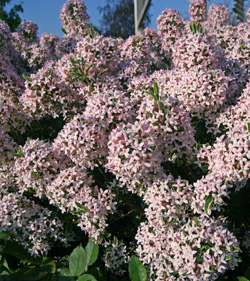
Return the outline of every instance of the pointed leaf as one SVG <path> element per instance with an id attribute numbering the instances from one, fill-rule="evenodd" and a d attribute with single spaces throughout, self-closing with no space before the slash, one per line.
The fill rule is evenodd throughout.
<path id="1" fill-rule="evenodd" d="M 21 268 L 19 271 L 15 272 L 14 276 L 15 280 L 32 281 L 40 280 L 45 277 L 48 273 L 45 269 L 37 267 L 35 268 Z"/>
<path id="2" fill-rule="evenodd" d="M 79 281 L 97 281 L 95 277 L 93 275 L 89 274 L 85 274 L 81 276 L 76 280 Z"/>
<path id="3" fill-rule="evenodd" d="M 240 281 L 248 281 L 250 280 L 244 277 L 236 277 L 237 279 L 235 280 Z"/>
<path id="4" fill-rule="evenodd" d="M 41 267 L 45 269 L 45 271 L 46 269 L 48 273 L 55 273 L 56 271 L 56 266 L 55 262 L 51 259 L 46 257 L 47 258 L 44 258 L 40 266 Z"/>
<path id="5" fill-rule="evenodd" d="M 91 266 L 92 265 L 93 265 L 96 260 L 97 260 L 99 252 L 99 246 L 92 241 L 89 241 L 85 248 L 86 253 L 87 257 L 87 265 Z"/>
<path id="6" fill-rule="evenodd" d="M 102 271 L 99 267 L 93 267 L 88 270 L 88 274 L 90 274 L 94 276 L 97 280 L 106 281 L 107 281 L 107 277 L 105 276 L 104 275 Z"/>
<path id="7" fill-rule="evenodd" d="M 198 219 L 196 216 L 194 217 L 193 218 L 195 222 L 195 224 L 196 228 L 199 224 Z"/>
<path id="8" fill-rule="evenodd" d="M 66 28 L 62 28 L 62 32 L 66 35 L 67 33 L 65 29 Z"/>
<path id="9" fill-rule="evenodd" d="M 4 246 L 3 251 L 3 252 L 13 256 L 24 262 L 30 263 L 38 265 L 42 262 L 42 258 L 37 257 L 37 258 L 34 257 L 30 255 L 26 249 L 21 245 L 14 241 L 7 241 Z"/>
<path id="10" fill-rule="evenodd" d="M 73 276 L 68 268 L 62 268 L 58 269 L 56 274 L 57 276 L 57 281 L 74 281 L 75 279 L 75 277 Z"/>
<path id="11" fill-rule="evenodd" d="M 205 205 L 205 211 L 206 213 L 209 208 L 210 208 L 213 201 L 213 199 L 212 195 L 209 195 L 206 200 Z"/>
<path id="12" fill-rule="evenodd" d="M 81 204 L 77 202 L 75 202 L 76 206 L 81 209 L 82 212 L 85 213 L 89 211 L 87 208 L 86 208 Z"/>
<path id="13" fill-rule="evenodd" d="M 132 256 L 132 257 L 129 263 L 129 275 L 132 281 L 146 281 L 147 277 L 146 270 L 144 266 L 141 262 L 136 256 Z"/>
<path id="14" fill-rule="evenodd" d="M 0 232 L 0 239 L 6 239 L 4 238 L 9 237 L 12 235 L 8 232 Z"/>
<path id="15" fill-rule="evenodd" d="M 250 133 L 250 122 L 248 122 L 247 125 L 248 129 L 248 133 Z"/>
<path id="16" fill-rule="evenodd" d="M 155 95 L 157 99 L 158 101 L 159 99 L 159 88 L 157 83 L 155 82 L 154 81 L 153 87 Z"/>
<path id="17" fill-rule="evenodd" d="M 86 271 L 87 261 L 86 253 L 82 246 L 83 245 L 80 245 L 74 249 L 69 258 L 69 267 L 70 271 L 74 276 L 78 276 L 82 274 L 82 273 Z"/>
<path id="18" fill-rule="evenodd" d="M 31 78 L 23 74 L 22 75 L 22 76 L 26 81 L 31 82 L 32 82 Z"/>

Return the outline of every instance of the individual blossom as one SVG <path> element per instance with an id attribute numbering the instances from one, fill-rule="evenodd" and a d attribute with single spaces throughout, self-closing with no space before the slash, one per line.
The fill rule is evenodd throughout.
<path id="1" fill-rule="evenodd" d="M 0 232 L 6 231 L 13 235 L 18 242 L 25 247 L 32 256 L 40 256 L 48 253 L 56 241 L 66 244 L 68 240 L 63 232 L 63 224 L 59 219 L 53 218 L 52 212 L 28 199 L 27 197 L 17 193 L 7 193 L 9 194 L 0 195 L 1 208 L 0 213 Z"/>
<path id="2" fill-rule="evenodd" d="M 198 22 L 202 21 L 206 19 L 206 1 L 204 0 L 195 0 L 190 3 L 189 10 L 190 21 L 193 21 Z"/>
<path id="3" fill-rule="evenodd" d="M 19 191 L 22 193 L 26 191 L 31 190 L 37 197 L 41 198 L 44 194 L 46 190 L 47 185 L 49 185 L 59 172 L 64 169 L 71 166 L 71 161 L 64 154 L 54 150 L 51 144 L 43 141 L 35 140 L 28 140 L 25 145 L 19 148 L 20 150 L 19 155 L 15 161 L 14 172 L 16 176 L 16 180 L 19 186 Z"/>
<path id="4" fill-rule="evenodd" d="M 88 28 L 89 19 L 89 15 L 87 14 L 86 7 L 85 3 L 81 0 L 67 0 L 61 9 L 60 18 L 62 22 L 62 26 L 66 32 L 66 33 L 72 35 L 70 36 L 76 35 L 85 36 L 87 32 Z"/>

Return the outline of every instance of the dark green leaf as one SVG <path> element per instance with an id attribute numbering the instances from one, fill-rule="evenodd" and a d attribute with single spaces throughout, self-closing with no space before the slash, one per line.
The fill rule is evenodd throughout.
<path id="1" fill-rule="evenodd" d="M 205 212 L 207 212 L 209 208 L 210 208 L 213 201 L 213 199 L 212 195 L 209 195 L 206 200 L 205 205 Z"/>
<path id="2" fill-rule="evenodd" d="M 78 276 L 82 274 L 82 273 L 86 271 L 87 261 L 86 253 L 82 246 L 80 245 L 74 249 L 69 258 L 69 267 L 70 271 L 74 276 Z"/>
<path id="3" fill-rule="evenodd" d="M 88 272 L 90 274 L 94 276 L 97 280 L 106 281 L 107 281 L 107 277 L 105 276 L 104 275 L 100 268 L 98 267 L 93 267 L 89 269 Z"/>
<path id="4" fill-rule="evenodd" d="M 244 277 L 236 277 L 236 280 L 239 281 L 248 281 L 250 280 Z"/>
<path id="5" fill-rule="evenodd" d="M 157 99 L 158 101 L 159 99 L 159 88 L 157 83 L 155 82 L 154 81 L 153 87 L 155 95 Z"/>
<path id="6" fill-rule="evenodd" d="M 62 28 L 62 32 L 66 35 L 67 33 L 65 29 L 66 28 Z"/>
<path id="7" fill-rule="evenodd" d="M 10 273 L 4 270 L 0 275 L 0 281 L 12 281 L 13 280 L 10 275 Z"/>
<path id="8" fill-rule="evenodd" d="M 89 274 L 85 274 L 81 276 L 76 280 L 79 281 L 97 281 L 95 277 L 93 275 Z"/>
<path id="9" fill-rule="evenodd" d="M 129 275 L 132 281 L 146 281 L 147 277 L 146 270 L 144 266 L 141 262 L 136 256 L 132 256 L 132 257 L 129 263 Z"/>
<path id="10" fill-rule="evenodd" d="M 250 122 L 247 123 L 248 131 L 250 134 Z"/>
<path id="11" fill-rule="evenodd" d="M 9 237 L 12 235 L 8 232 L 0 232 L 0 239 L 6 239 L 4 238 Z"/>
<path id="12" fill-rule="evenodd" d="M 56 274 L 57 276 L 57 281 L 74 281 L 75 279 L 75 277 L 73 276 L 68 268 L 62 268 L 58 269 Z"/>
<path id="13" fill-rule="evenodd" d="M 47 258 L 44 258 L 40 266 L 41 267 L 47 270 L 48 273 L 55 273 L 56 269 L 56 265 L 54 261 L 52 259 L 45 257 Z"/>
<path id="14" fill-rule="evenodd" d="M 81 209 L 81 211 L 84 213 L 88 213 L 86 212 L 90 211 L 81 204 L 77 202 L 75 202 L 76 206 Z"/>
<path id="15" fill-rule="evenodd" d="M 48 273 L 47 272 L 44 268 L 40 268 L 36 267 L 37 268 L 21 268 L 19 271 L 15 272 L 14 276 L 15 280 L 32 281 L 40 280 L 45 277 Z"/>
<path id="16" fill-rule="evenodd" d="M 92 265 L 93 265 L 96 260 L 97 260 L 99 252 L 99 246 L 92 241 L 89 241 L 85 248 L 86 253 L 87 257 L 87 265 L 91 266 Z"/>
<path id="17" fill-rule="evenodd" d="M 3 252 L 8 254 L 14 256 L 24 262 L 30 263 L 38 265 L 42 262 L 42 258 L 35 257 L 31 256 L 25 248 L 21 245 L 14 241 L 7 241 L 3 249 Z"/>
<path id="18" fill-rule="evenodd" d="M 245 277 L 249 279 L 250 279 L 250 266 L 249 266 L 246 271 L 245 273 Z"/>

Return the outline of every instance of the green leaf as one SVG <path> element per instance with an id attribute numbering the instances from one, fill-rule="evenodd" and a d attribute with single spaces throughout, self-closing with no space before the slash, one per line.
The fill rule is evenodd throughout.
<path id="1" fill-rule="evenodd" d="M 92 265 L 93 265 L 96 260 L 97 260 L 99 252 L 99 246 L 92 241 L 89 241 L 85 248 L 86 253 L 87 257 L 87 265 L 91 266 Z"/>
<path id="2" fill-rule="evenodd" d="M 141 262 L 136 256 L 132 256 L 132 257 L 129 263 L 129 275 L 132 281 L 146 281 L 147 277 L 146 270 L 144 266 Z"/>
<path id="3" fill-rule="evenodd" d="M 62 28 L 62 32 L 66 35 L 67 35 L 67 33 L 65 29 L 66 28 Z"/>
<path id="4" fill-rule="evenodd" d="M 227 261 L 231 259 L 231 256 L 230 255 L 226 255 L 225 257 L 225 261 Z"/>
<path id="5" fill-rule="evenodd" d="M 250 280 L 244 277 L 236 277 L 236 280 L 239 281 L 248 281 Z"/>
<path id="6" fill-rule="evenodd" d="M 159 88 L 157 83 L 155 82 L 154 81 L 153 87 L 155 95 L 157 99 L 158 101 L 159 99 Z"/>
<path id="7" fill-rule="evenodd" d="M 42 258 L 36 257 L 31 256 L 25 248 L 21 245 L 14 241 L 7 241 L 4 246 L 3 251 L 3 252 L 15 257 L 24 262 L 40 265 L 42 261 Z"/>
<path id="8" fill-rule="evenodd" d="M 73 276 L 68 268 L 62 268 L 58 269 L 56 274 L 57 276 L 57 281 L 74 281 L 75 279 L 75 277 Z"/>
<path id="9" fill-rule="evenodd" d="M 77 202 L 75 202 L 76 206 L 81 209 L 81 211 L 84 213 L 88 213 L 86 212 L 90 211 L 81 204 Z"/>
<path id="10" fill-rule="evenodd" d="M 82 274 L 82 273 L 86 271 L 87 261 L 86 253 L 82 246 L 83 245 L 80 245 L 74 249 L 69 258 L 69 267 L 70 271 L 74 276 L 78 276 Z"/>
<path id="11" fill-rule="evenodd" d="M 213 201 L 213 199 L 212 195 L 209 195 L 206 200 L 205 205 L 205 211 L 206 213 L 209 208 L 210 208 Z"/>
<path id="12" fill-rule="evenodd" d="M 26 81 L 31 82 L 32 82 L 31 78 L 23 74 L 22 75 L 22 76 Z"/>
<path id="13" fill-rule="evenodd" d="M 248 129 L 248 133 L 250 133 L 250 122 L 248 122 L 247 125 Z"/>
<path id="14" fill-rule="evenodd" d="M 10 275 L 10 273 L 4 270 L 0 275 L 0 281 L 12 281 L 13 280 Z"/>
<path id="15" fill-rule="evenodd" d="M 196 216 L 194 217 L 193 218 L 195 222 L 195 226 L 198 227 L 199 224 L 198 219 Z"/>
<path id="16" fill-rule="evenodd" d="M 11 236 L 11 233 L 7 232 L 0 232 L 0 239 L 5 239 L 7 237 Z"/>
<path id="17" fill-rule="evenodd" d="M 18 153 L 12 153 L 10 154 L 14 157 L 24 157 Z"/>
<path id="18" fill-rule="evenodd" d="M 55 273 L 56 271 L 56 265 L 54 261 L 52 259 L 45 257 L 42 262 L 40 266 L 41 267 L 47 270 L 48 273 Z"/>
<path id="19" fill-rule="evenodd" d="M 21 268 L 19 271 L 15 272 L 14 277 L 15 280 L 32 281 L 40 280 L 45 277 L 48 273 L 44 268 L 40 268 L 36 267 L 37 268 Z"/>
<path id="20" fill-rule="evenodd" d="M 76 280 L 78 281 L 97 281 L 97 280 L 93 275 L 89 274 L 85 274 L 83 275 Z"/>
<path id="21" fill-rule="evenodd" d="M 88 272 L 90 274 L 94 276 L 97 280 L 106 281 L 107 281 L 107 277 L 105 276 L 104 275 L 102 271 L 99 267 L 93 267 L 89 269 Z"/>

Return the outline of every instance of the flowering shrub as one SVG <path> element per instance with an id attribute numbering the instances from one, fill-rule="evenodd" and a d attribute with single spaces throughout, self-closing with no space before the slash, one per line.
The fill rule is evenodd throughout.
<path id="1" fill-rule="evenodd" d="M 189 10 L 191 22 L 185 21 L 176 10 L 166 9 L 157 19 L 157 31 L 147 28 L 139 36 L 130 36 L 127 40 L 105 37 L 96 33 L 88 23 L 89 19 L 84 2 L 80 0 L 68 0 L 62 8 L 60 16 L 65 34 L 62 38 L 46 33 L 39 39 L 37 35 L 37 25 L 30 22 L 21 23 L 16 33 L 11 33 L 7 25 L 0 20 L 0 189 L 1 213 L 0 222 L 0 274 L 5 271 L 9 275 L 26 274 L 25 281 L 36 269 L 50 280 L 67 276 L 81 280 L 119 280 L 129 274 L 132 279 L 140 272 L 141 280 L 146 281 L 146 274 L 150 280 L 226 280 L 228 274 L 238 275 L 233 271 L 241 258 L 244 263 L 249 251 L 250 219 L 245 213 L 249 204 L 250 146 L 250 107 L 249 22 L 233 26 L 228 25 L 228 9 L 217 5 L 210 6 L 207 21 L 205 17 L 205 0 L 193 0 Z M 11 263 L 16 268 L 7 272 L 5 254 L 17 256 L 10 248 L 11 243 L 24 248 L 29 256 L 28 261 L 43 258 L 38 269 L 28 265 L 25 270 L 20 268 L 27 263 L 26 255 L 21 262 Z M 75 267 L 75 255 L 86 261 Z M 71 251 L 79 241 L 88 246 L 84 249 L 81 245 Z M 137 266 L 141 268 L 138 272 L 132 269 Z M 65 258 L 71 252 L 68 263 Z M 89 268 L 94 262 L 97 267 Z M 240 266 L 239 273 L 244 275 Z"/>

